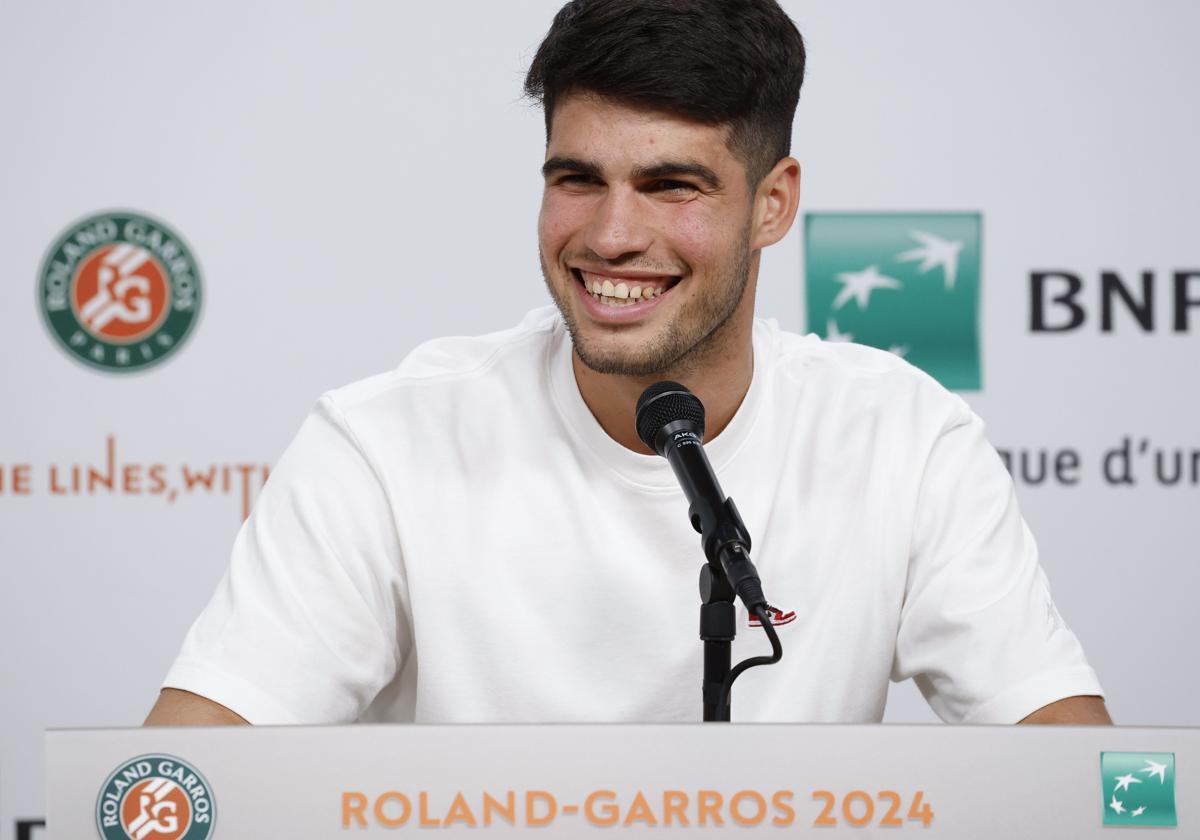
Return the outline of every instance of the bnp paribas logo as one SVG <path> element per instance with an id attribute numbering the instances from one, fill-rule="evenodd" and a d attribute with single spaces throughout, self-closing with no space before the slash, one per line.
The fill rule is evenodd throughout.
<path id="1" fill-rule="evenodd" d="M 1105 825 L 1138 826 L 1177 826 L 1175 803 L 1175 762 L 1173 753 L 1121 752 L 1101 752 L 1101 778 Z"/>
<path id="2" fill-rule="evenodd" d="M 832 341 L 852 341 L 884 349 L 905 358 L 952 389 L 977 390 L 982 386 L 979 335 L 982 221 L 979 213 L 810 213 L 805 216 L 807 328 Z"/>

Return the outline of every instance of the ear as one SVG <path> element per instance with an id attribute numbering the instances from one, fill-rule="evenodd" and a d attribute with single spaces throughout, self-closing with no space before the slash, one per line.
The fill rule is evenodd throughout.
<path id="1" fill-rule="evenodd" d="M 799 198 L 801 169 L 798 160 L 789 156 L 780 160 L 758 185 L 754 199 L 754 220 L 751 241 L 751 249 L 759 249 L 776 243 L 788 232 L 796 216 Z"/>

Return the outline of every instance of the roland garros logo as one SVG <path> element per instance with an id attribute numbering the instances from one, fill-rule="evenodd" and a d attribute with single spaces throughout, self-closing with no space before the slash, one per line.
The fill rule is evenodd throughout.
<path id="1" fill-rule="evenodd" d="M 134 371 L 158 364 L 175 352 L 189 335 L 197 319 L 201 301 L 201 279 L 196 261 L 182 238 L 163 223 L 132 211 L 113 211 L 90 215 L 70 226 L 54 243 L 42 264 L 39 276 L 38 303 L 51 332 L 68 354 L 87 365 L 109 371 Z"/>
<path id="2" fill-rule="evenodd" d="M 162 754 L 151 754 L 134 758 L 117 768 L 106 781 L 97 801 L 96 811 L 97 825 L 103 840 L 206 840 L 212 835 L 216 817 L 215 803 L 208 783 L 198 771 L 179 758 Z"/>

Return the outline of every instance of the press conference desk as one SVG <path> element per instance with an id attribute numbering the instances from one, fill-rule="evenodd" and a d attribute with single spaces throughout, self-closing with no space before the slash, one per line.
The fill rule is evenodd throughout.
<path id="1" fill-rule="evenodd" d="M 753 836 L 953 837 L 966 838 L 1200 837 L 1200 730 L 1132 727 L 1005 727 L 689 724 L 685 725 L 555 725 L 387 726 L 54 730 L 46 733 L 48 835 L 59 840 L 132 836 L 160 840 L 190 826 L 180 840 L 428 835 L 578 837 L 595 836 L 692 835 L 734 831 Z M 1106 818 L 1129 824 L 1124 828 L 1105 827 Z M 1167 812 L 1173 787 L 1174 813 Z"/>

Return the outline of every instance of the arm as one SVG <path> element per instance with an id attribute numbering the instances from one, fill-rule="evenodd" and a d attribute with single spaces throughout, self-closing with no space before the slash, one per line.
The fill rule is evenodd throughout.
<path id="1" fill-rule="evenodd" d="M 322 398 L 274 469 L 234 544 L 230 564 L 209 603 L 196 619 L 161 686 L 178 692 L 165 691 L 149 717 L 149 724 L 224 724 L 249 721 L 258 726 L 353 722 L 397 672 L 410 646 L 406 577 L 390 502 L 376 472 L 331 398 Z"/>
<path id="2" fill-rule="evenodd" d="M 913 678 L 940 717 L 950 723 L 993 724 L 1018 722 L 1109 723 L 1100 685 L 1075 636 L 1054 605 L 1033 537 L 1019 512 L 1011 478 L 983 434 L 983 423 L 965 408 L 940 433 L 926 460 L 915 512 L 909 573 L 898 635 L 893 679 Z"/>
<path id="3" fill-rule="evenodd" d="M 1097 696 L 1075 696 L 1062 699 L 1042 707 L 1018 722 L 1022 724 L 1106 725 L 1112 725 L 1112 721 L 1107 711 L 1103 697 Z"/>
<path id="4" fill-rule="evenodd" d="M 236 725 L 249 723 L 231 710 L 204 697 L 182 690 L 164 687 L 143 726 Z"/>

